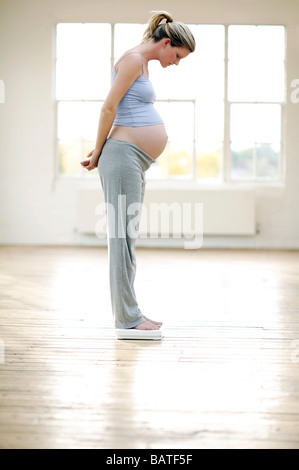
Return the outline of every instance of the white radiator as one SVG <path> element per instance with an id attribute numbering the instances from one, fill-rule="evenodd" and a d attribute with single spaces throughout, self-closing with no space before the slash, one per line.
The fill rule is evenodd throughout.
<path id="1" fill-rule="evenodd" d="M 256 230 L 255 211 L 255 193 L 251 190 L 230 190 L 206 189 L 202 190 L 184 189 L 177 190 L 171 189 L 159 189 L 147 188 L 143 207 L 139 233 L 142 238 L 150 235 L 166 236 L 168 230 L 170 236 L 182 236 L 187 235 L 186 230 L 190 229 L 192 233 L 203 233 L 203 235 L 236 236 L 242 236 L 255 235 Z M 76 227 L 79 233 L 96 234 L 102 238 L 106 233 L 104 221 L 104 197 L 101 189 L 81 188 L 78 192 L 77 219 Z M 188 221 L 184 220 L 188 215 Z"/>

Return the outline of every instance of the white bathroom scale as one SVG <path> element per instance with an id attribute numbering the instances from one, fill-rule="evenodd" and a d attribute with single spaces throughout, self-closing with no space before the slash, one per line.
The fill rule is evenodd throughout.
<path id="1" fill-rule="evenodd" d="M 149 330 L 127 329 L 116 329 L 115 332 L 117 339 L 123 339 L 150 340 L 160 340 L 163 336 L 163 332 L 161 329 L 153 330 Z"/>

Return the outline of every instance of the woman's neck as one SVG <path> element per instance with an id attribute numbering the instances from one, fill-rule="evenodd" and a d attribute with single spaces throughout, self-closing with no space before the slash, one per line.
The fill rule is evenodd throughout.
<path id="1" fill-rule="evenodd" d="M 141 53 L 145 61 L 148 62 L 151 60 L 159 60 L 159 48 L 160 50 L 159 44 L 151 39 L 151 40 L 148 41 L 140 44 L 136 47 L 133 49 Z"/>

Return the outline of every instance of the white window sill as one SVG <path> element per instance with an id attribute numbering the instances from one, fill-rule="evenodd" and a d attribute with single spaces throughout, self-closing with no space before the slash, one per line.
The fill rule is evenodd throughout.
<path id="1" fill-rule="evenodd" d="M 223 191 L 230 190 L 228 191 L 237 190 L 276 189 L 280 190 L 285 188 L 285 183 L 282 181 L 259 181 L 211 182 L 186 181 L 164 180 L 148 180 L 146 182 L 146 189 L 149 190 L 181 190 L 216 191 L 220 190 Z M 53 187 L 69 185 L 88 187 L 95 189 L 101 187 L 98 175 L 84 177 L 76 175 L 61 175 L 57 177 Z"/>

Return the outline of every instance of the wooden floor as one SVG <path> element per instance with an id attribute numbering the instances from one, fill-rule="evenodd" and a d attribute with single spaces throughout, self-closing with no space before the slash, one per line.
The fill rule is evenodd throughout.
<path id="1" fill-rule="evenodd" d="M 220 448 L 299 448 L 299 251 L 174 250 L 138 249 L 137 293 L 143 314 L 164 322 L 164 339 L 160 341 L 116 341 L 112 328 L 108 279 L 107 253 L 105 248 L 13 247 L 0 247 L 0 380 L 0 445 L 1 449 L 32 448 L 179 449 Z"/>

